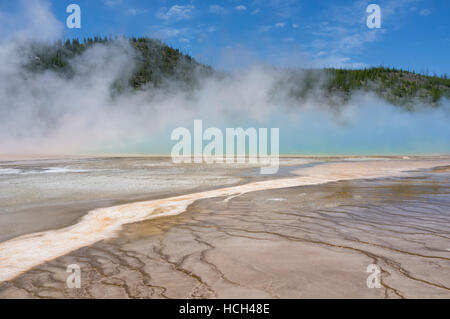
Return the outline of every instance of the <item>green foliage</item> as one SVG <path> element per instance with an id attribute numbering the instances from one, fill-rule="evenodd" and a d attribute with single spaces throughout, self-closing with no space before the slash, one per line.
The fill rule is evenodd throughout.
<path id="1" fill-rule="evenodd" d="M 329 68 L 324 70 L 314 69 L 293 69 L 285 70 L 284 77 L 272 88 L 275 93 L 279 88 L 288 89 L 292 97 L 299 100 L 303 100 L 309 96 L 324 97 L 331 103 L 339 104 L 348 100 L 357 91 L 371 92 L 395 104 L 408 107 L 419 101 L 433 105 L 437 105 L 442 96 L 450 97 L 450 79 L 446 76 L 429 76 L 392 68 L 380 67 L 359 69 L 339 69 Z M 112 85 L 113 91 L 119 92 L 130 87 L 136 89 L 143 89 L 148 86 L 161 87 L 168 83 L 176 82 L 183 85 L 187 89 L 196 88 L 198 76 L 220 75 L 210 67 L 198 63 L 190 56 L 155 39 L 133 37 L 127 40 L 136 51 L 135 69 L 130 77 L 119 79 Z M 32 55 L 26 67 L 37 72 L 51 70 L 69 79 L 75 73 L 69 61 L 74 57 L 83 53 L 86 49 L 95 45 L 106 45 L 115 40 L 106 38 L 95 37 L 85 39 L 81 42 L 77 39 L 56 42 L 52 45 L 32 44 Z"/>
<path id="2" fill-rule="evenodd" d="M 391 102 L 397 104 L 408 104 L 418 100 L 428 103 L 430 102 L 436 104 L 442 96 L 450 96 L 450 79 L 445 75 L 440 77 L 435 75 L 431 76 L 422 75 L 407 71 L 392 68 L 378 67 L 358 69 L 325 69 L 329 76 L 328 82 L 326 86 L 327 93 L 340 92 L 345 92 L 347 100 L 356 90 L 372 91 Z"/>
<path id="3" fill-rule="evenodd" d="M 130 86 L 136 89 L 140 89 L 148 85 L 156 86 L 160 86 L 169 80 L 182 82 L 187 87 L 194 87 L 196 83 L 195 73 L 198 72 L 202 74 L 212 74 L 212 68 L 199 64 L 190 56 L 182 53 L 177 49 L 172 48 L 155 39 L 143 38 L 132 38 L 128 40 L 137 53 L 136 64 L 133 75 L 128 79 L 120 79 L 112 86 L 117 90 L 124 89 L 120 83 L 129 83 Z M 34 57 L 31 58 L 27 67 L 32 70 L 38 72 L 48 70 L 52 70 L 60 74 L 69 78 L 74 75 L 74 71 L 69 63 L 70 59 L 83 53 L 88 48 L 98 44 L 107 44 L 116 40 L 105 38 L 96 37 L 84 39 L 81 43 L 78 39 L 66 40 L 64 44 L 60 41 L 51 45 L 33 44 L 32 49 Z"/>

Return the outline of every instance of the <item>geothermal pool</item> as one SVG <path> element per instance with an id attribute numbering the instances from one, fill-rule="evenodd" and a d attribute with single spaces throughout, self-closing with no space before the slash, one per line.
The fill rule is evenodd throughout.
<path id="1" fill-rule="evenodd" d="M 177 297 L 287 297 L 377 297 L 448 296 L 449 288 L 445 274 L 449 269 L 449 207 L 448 168 L 450 161 L 447 157 L 409 158 L 282 158 L 279 175 L 267 177 L 254 174 L 259 168 L 246 165 L 175 165 L 168 158 L 122 157 L 61 160 L 9 161 L 0 164 L 0 235 L 0 297 L 144 297 L 154 298 Z M 75 290 L 67 289 L 65 281 L 67 260 L 80 265 L 83 287 Z M 382 289 L 366 288 L 365 266 L 376 263 L 382 270 Z"/>

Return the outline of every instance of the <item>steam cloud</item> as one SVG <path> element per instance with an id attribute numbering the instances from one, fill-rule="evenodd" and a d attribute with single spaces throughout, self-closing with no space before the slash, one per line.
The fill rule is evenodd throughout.
<path id="1" fill-rule="evenodd" d="M 0 154 L 66 154 L 89 153 L 132 153 L 169 154 L 173 144 L 170 140 L 170 132 L 178 126 L 191 127 L 194 119 L 202 119 L 207 126 L 223 127 L 280 127 L 280 148 L 281 153 L 331 154 L 450 153 L 450 102 L 444 99 L 438 108 L 420 107 L 414 112 L 408 112 L 379 99 L 373 95 L 364 93 L 358 94 L 338 110 L 323 103 L 324 99 L 319 92 L 313 94 L 300 105 L 289 96 L 289 84 L 279 88 L 275 84 L 285 76 L 285 71 L 263 66 L 240 70 L 227 77 L 200 79 L 200 87 L 193 92 L 187 92 L 174 83 L 163 89 L 130 90 L 117 95 L 111 95 L 111 86 L 117 78 L 130 75 L 134 68 L 137 54 L 126 40 L 118 40 L 112 43 L 95 45 L 70 62 L 76 74 L 69 80 L 51 71 L 40 73 L 28 72 L 23 66 L 29 57 L 29 39 L 44 41 L 61 37 L 53 30 L 60 30 L 61 26 L 51 13 L 45 1 L 27 1 L 28 10 L 38 9 L 38 16 L 32 15 L 24 29 L 1 36 L 0 49 Z M 32 14 L 25 10 L 25 15 Z"/>

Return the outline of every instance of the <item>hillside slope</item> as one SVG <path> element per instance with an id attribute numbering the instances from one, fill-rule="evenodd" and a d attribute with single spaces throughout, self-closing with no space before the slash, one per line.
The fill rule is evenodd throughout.
<path id="1" fill-rule="evenodd" d="M 156 39 L 142 38 L 128 38 L 130 44 L 137 52 L 132 75 L 127 81 L 128 85 L 137 89 L 143 88 L 147 85 L 160 86 L 167 81 L 176 81 L 184 83 L 189 87 L 193 87 L 197 78 L 195 75 L 205 75 L 212 74 L 213 71 L 211 67 L 199 63 L 190 56 L 182 53 L 178 50 L 168 46 Z M 75 73 L 69 61 L 76 56 L 81 54 L 91 47 L 97 44 L 102 44 L 106 45 L 116 40 L 95 37 L 86 39 L 82 42 L 77 39 L 67 40 L 64 44 L 60 41 L 50 45 L 44 45 L 37 43 L 32 45 L 32 55 L 27 67 L 36 72 L 51 70 L 69 78 Z"/>
<path id="2" fill-rule="evenodd" d="M 450 80 L 445 76 L 430 76 L 397 69 L 381 67 L 375 67 L 364 69 L 293 69 L 283 70 L 284 74 L 282 78 L 276 85 L 275 89 L 281 87 L 289 88 L 291 96 L 299 100 L 303 100 L 312 95 L 320 95 L 335 103 L 342 103 L 350 99 L 353 94 L 359 91 L 371 92 L 394 104 L 409 107 L 418 102 L 433 106 L 437 106 L 441 97 L 450 97 Z M 208 66 L 199 63 L 190 56 L 155 39 L 143 38 L 131 38 L 127 40 L 138 54 L 135 62 L 135 66 L 131 77 L 121 82 L 135 89 L 144 89 L 148 87 L 160 87 L 166 83 L 174 81 L 182 84 L 189 89 L 195 88 L 201 76 L 222 75 Z M 49 45 L 34 44 L 27 68 L 37 72 L 52 70 L 66 77 L 71 77 L 74 71 L 69 63 L 70 59 L 82 53 L 95 44 L 106 44 L 116 40 L 95 37 L 80 41 L 76 39 L 59 42 Z M 120 89 L 122 84 L 118 82 L 114 89 Z"/>

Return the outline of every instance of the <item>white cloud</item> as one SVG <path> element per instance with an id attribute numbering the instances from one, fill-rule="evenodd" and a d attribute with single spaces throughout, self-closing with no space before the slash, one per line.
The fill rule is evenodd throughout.
<path id="1" fill-rule="evenodd" d="M 265 25 L 267 26 L 262 26 L 260 30 L 262 32 L 267 32 L 271 30 L 272 28 L 272 26 L 270 25 Z"/>
<path id="2" fill-rule="evenodd" d="M 191 18 L 192 16 L 193 10 L 196 8 L 192 5 L 188 5 L 184 6 L 180 5 L 175 5 L 170 8 L 170 9 L 166 11 L 166 8 L 162 8 L 158 14 L 156 15 L 161 19 L 168 20 L 172 20 L 172 19 L 177 21 L 180 20 L 186 20 Z"/>
<path id="3" fill-rule="evenodd" d="M 422 10 L 421 9 L 420 14 L 422 16 L 427 16 L 431 14 L 431 10 L 427 8 L 426 8 Z"/>
<path id="4" fill-rule="evenodd" d="M 56 18 L 51 9 L 51 3 L 47 0 L 23 0 L 19 2 L 20 6 L 18 12 L 9 12 L 5 14 L 0 13 L 0 39 L 4 38 L 17 37 L 30 38 L 37 41 L 55 40 L 61 38 L 64 28 L 64 24 Z"/>
<path id="5" fill-rule="evenodd" d="M 417 1 L 413 0 L 397 0 L 386 4 L 382 6 L 382 29 L 368 29 L 366 23 L 367 15 L 366 13 L 367 1 L 355 1 L 350 5 L 336 5 L 330 7 L 327 19 L 313 25 L 309 32 L 316 38 L 308 45 L 314 51 L 326 51 L 330 57 L 342 65 L 352 63 L 348 61 L 344 61 L 343 57 L 347 57 L 364 50 L 367 44 L 380 41 L 386 33 L 393 28 L 398 28 L 407 16 L 411 14 L 413 5 Z M 392 24 L 394 19 L 396 23 Z"/>
<path id="6" fill-rule="evenodd" d="M 189 34 L 189 29 L 187 28 L 179 28 L 181 29 L 173 28 L 163 28 L 156 31 L 155 35 L 157 38 L 164 39 L 172 38 L 185 35 L 184 36 Z"/>
<path id="7" fill-rule="evenodd" d="M 254 15 L 255 15 L 259 14 L 261 10 L 258 8 L 259 9 L 254 9 L 251 14 Z"/>
<path id="8" fill-rule="evenodd" d="M 271 0 L 270 2 L 273 8 L 274 14 L 279 17 L 283 19 L 288 19 L 295 16 L 298 16 L 300 9 L 300 1 L 296 0 Z"/>
<path id="9" fill-rule="evenodd" d="M 292 27 L 295 29 L 299 27 L 299 25 L 297 24 L 292 24 Z"/>
<path id="10" fill-rule="evenodd" d="M 280 29 L 285 27 L 286 25 L 286 23 L 284 22 L 280 22 L 273 25 L 270 25 L 262 26 L 260 29 L 261 32 L 267 32 L 273 29 Z"/>
<path id="11" fill-rule="evenodd" d="M 147 12 L 146 10 L 142 10 L 133 8 L 130 8 L 125 11 L 126 16 L 127 15 L 132 16 L 136 16 L 140 14 L 143 14 Z"/>
<path id="12" fill-rule="evenodd" d="M 247 9 L 247 7 L 243 5 L 239 5 L 234 8 L 238 11 L 246 11 Z"/>
<path id="13" fill-rule="evenodd" d="M 112 7 L 122 4 L 122 0 L 105 0 L 104 2 L 106 6 L 111 7 Z"/>
<path id="14" fill-rule="evenodd" d="M 222 6 L 218 5 L 210 5 L 209 10 L 210 13 L 222 15 L 227 13 L 227 11 Z"/>
<path id="15" fill-rule="evenodd" d="M 216 27 L 212 25 L 199 24 L 188 27 L 175 27 L 160 25 L 153 25 L 150 30 L 151 34 L 151 37 L 157 38 L 163 41 L 170 42 L 177 41 L 184 44 L 191 43 L 199 43 L 205 41 L 210 37 L 213 37 L 215 32 L 218 31 Z"/>
<path id="16" fill-rule="evenodd" d="M 350 57 L 340 56 L 330 56 L 323 52 L 319 52 L 313 62 L 316 67 L 325 68 L 333 68 L 358 69 L 362 68 L 369 67 L 371 66 L 367 64 L 362 62 L 352 62 Z"/>

